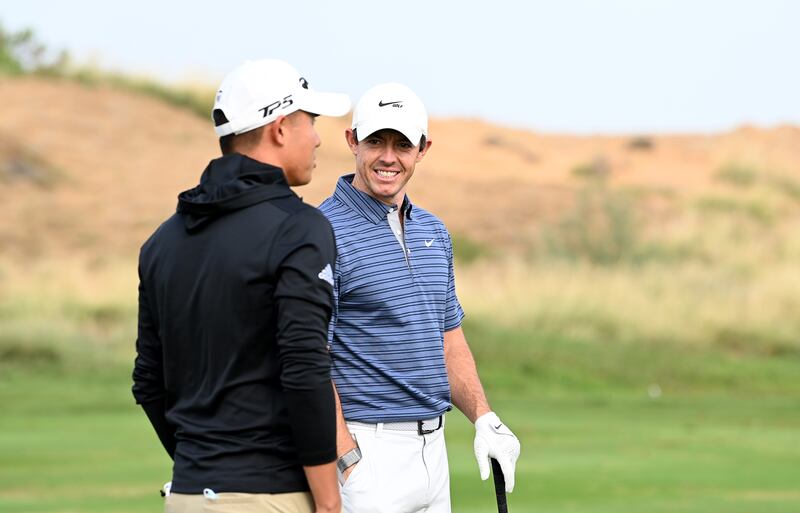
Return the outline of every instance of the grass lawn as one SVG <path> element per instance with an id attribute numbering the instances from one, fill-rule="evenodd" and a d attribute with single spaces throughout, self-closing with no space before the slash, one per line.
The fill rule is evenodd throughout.
<path id="1" fill-rule="evenodd" d="M 654 400 L 646 397 L 617 396 L 585 398 L 570 396 L 516 400 L 509 396 L 495 402 L 495 407 L 523 441 L 523 454 L 519 462 L 515 492 L 509 496 L 509 511 L 618 513 L 623 512 L 800 512 L 800 448 L 797 444 L 800 427 L 800 400 L 783 398 L 687 397 Z M 489 512 L 494 504 L 492 484 L 480 482 L 471 453 L 472 427 L 455 413 L 448 428 L 455 512 Z"/>
<path id="2" fill-rule="evenodd" d="M 35 374 L 29 372 L 4 374 L 0 381 L 0 402 L 5 410 L 0 420 L 0 511 L 17 512 L 92 512 L 159 511 L 161 507 L 158 489 L 169 477 L 171 463 L 159 444 L 143 414 L 132 402 L 128 377 L 124 371 L 64 372 L 48 371 Z"/>
<path id="3" fill-rule="evenodd" d="M 608 389 L 600 392 L 557 391 L 516 393 L 503 387 L 489 389 L 495 408 L 523 441 L 523 454 L 518 466 L 516 491 L 509 497 L 509 511 L 544 512 L 800 512 L 800 399 L 794 395 L 759 395 L 708 393 L 650 398 L 644 390 L 641 394 Z M 169 478 L 170 464 L 145 418 L 130 397 L 128 368 L 114 366 L 101 370 L 28 369 L 23 371 L 4 369 L 0 381 L 0 510 L 11 512 L 115 512 L 160 511 L 159 486 Z M 489 512 L 495 507 L 491 481 L 480 482 L 471 449 L 473 429 L 456 411 L 447 418 L 454 512 Z"/>

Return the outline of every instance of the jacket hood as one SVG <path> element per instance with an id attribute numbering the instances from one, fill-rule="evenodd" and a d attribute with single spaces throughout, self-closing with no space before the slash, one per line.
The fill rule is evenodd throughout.
<path id="1" fill-rule="evenodd" d="M 287 182 L 281 168 L 259 162 L 241 154 L 235 153 L 212 160 L 202 174 L 199 185 L 179 194 L 177 212 L 183 215 L 186 230 L 190 232 L 199 230 L 216 219 L 230 212 L 242 209 L 261 202 L 294 195 Z"/>

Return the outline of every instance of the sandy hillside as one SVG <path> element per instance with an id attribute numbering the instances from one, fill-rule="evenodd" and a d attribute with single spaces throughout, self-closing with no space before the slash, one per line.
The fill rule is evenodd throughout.
<path id="1" fill-rule="evenodd" d="M 102 258 L 135 256 L 141 242 L 175 208 L 177 192 L 193 186 L 208 161 L 219 154 L 211 123 L 151 98 L 102 87 L 89 88 L 75 83 L 29 79 L 1 79 L 0 94 L 4 99 L 4 112 L 0 122 L 0 253 L 14 259 L 84 253 Z M 642 137 L 583 137 L 533 133 L 496 126 L 476 120 L 432 120 L 431 137 L 434 143 L 428 158 L 419 165 L 409 192 L 413 200 L 442 217 L 453 231 L 483 242 L 507 243 L 534 233 L 539 220 L 555 215 L 585 182 L 587 173 L 604 175 L 611 186 L 690 195 L 720 187 L 715 176 L 723 166 L 740 162 L 781 175 L 800 177 L 800 127 L 780 127 L 768 130 L 743 128 L 725 134 Z M 342 135 L 348 119 L 321 119 L 317 124 L 323 140 L 314 182 L 296 192 L 316 205 L 332 191 L 338 175 L 350 171 L 352 163 Z"/>

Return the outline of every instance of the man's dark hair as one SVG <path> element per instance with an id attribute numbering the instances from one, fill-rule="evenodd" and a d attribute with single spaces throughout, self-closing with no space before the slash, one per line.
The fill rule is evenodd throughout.
<path id="1" fill-rule="evenodd" d="M 240 134 L 229 134 L 219 138 L 219 144 L 222 155 L 227 155 L 236 152 L 246 151 L 252 148 L 259 142 L 263 130 L 263 126 Z M 226 116 L 221 109 L 213 109 L 212 116 L 216 127 L 229 122 Z"/>
<path id="2" fill-rule="evenodd" d="M 427 140 L 425 135 L 423 134 L 420 138 L 418 149 L 419 147 L 420 151 L 424 148 L 425 145 Z M 357 129 L 354 128 L 352 131 L 353 133 L 354 138 L 358 143 Z"/>
<path id="3" fill-rule="evenodd" d="M 247 151 L 257 145 L 261 138 L 264 126 L 239 134 L 230 134 L 219 138 L 219 144 L 222 155 L 226 155 L 237 152 Z"/>

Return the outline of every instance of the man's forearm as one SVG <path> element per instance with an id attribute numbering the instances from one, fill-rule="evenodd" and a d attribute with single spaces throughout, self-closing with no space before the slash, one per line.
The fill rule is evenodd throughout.
<path id="1" fill-rule="evenodd" d="M 319 465 L 303 467 L 315 505 L 315 513 L 339 513 L 341 509 L 341 501 L 340 492 L 336 475 L 336 462 Z"/>
<path id="2" fill-rule="evenodd" d="M 336 411 L 337 454 L 339 457 L 358 446 L 352 437 L 348 428 L 347 428 L 345 419 L 343 415 L 343 411 L 338 393 L 334 384 L 333 388 L 335 397 Z"/>
<path id="3" fill-rule="evenodd" d="M 358 446 L 353 438 L 346 424 L 338 392 L 334 384 L 333 388 L 335 397 L 337 430 L 337 456 L 340 457 Z M 343 478 L 345 482 L 356 465 L 352 465 L 344 471 Z"/>
<path id="4" fill-rule="evenodd" d="M 461 327 L 444 333 L 444 347 L 446 368 L 451 389 L 452 402 L 473 424 L 477 418 L 491 410 L 478 375 L 475 362 Z"/>

